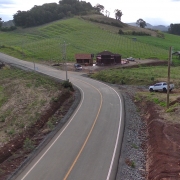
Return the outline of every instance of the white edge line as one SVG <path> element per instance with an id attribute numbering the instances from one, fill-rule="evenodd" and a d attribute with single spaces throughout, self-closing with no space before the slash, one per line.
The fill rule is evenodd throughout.
<path id="1" fill-rule="evenodd" d="M 79 87 L 77 86 L 81 91 L 83 95 L 82 98 L 81 103 L 76 111 L 73 116 L 64 128 L 58 136 L 52 143 L 49 147 L 38 160 L 31 168 L 23 177 L 21 180 L 24 180 L 28 175 L 40 161 L 46 154 L 51 148 L 63 133 L 67 128 L 72 121 L 75 116 L 79 110 L 82 105 L 82 104 L 84 100 L 84 94 L 83 90 Z"/>
<path id="2" fill-rule="evenodd" d="M 113 154 L 111 162 L 109 169 L 109 170 L 106 180 L 109 180 L 111 174 L 112 168 L 114 162 L 115 156 L 117 149 L 119 138 L 120 130 L 122 119 L 122 105 L 121 105 L 120 111 L 120 117 L 118 131 L 116 139 L 116 141 Z M 122 100 L 121 99 L 118 93 L 116 92 L 118 91 L 116 91 L 112 88 L 109 86 L 117 95 L 119 97 L 120 105 L 121 103 L 122 104 Z"/>
<path id="3" fill-rule="evenodd" d="M 117 149 L 119 138 L 120 130 L 122 119 L 122 105 L 119 107 L 121 107 L 120 110 L 120 115 L 119 124 L 118 131 L 116 139 L 116 141 L 113 154 L 111 162 L 108 173 L 106 180 L 109 180 L 110 178 L 111 173 L 115 157 L 115 156 Z M 92 80 L 100 83 L 108 87 L 114 91 L 117 95 L 119 99 L 120 104 L 122 104 L 122 101 L 119 95 L 116 90 L 111 87 L 108 85 L 99 81 L 92 79 L 90 80 Z"/>

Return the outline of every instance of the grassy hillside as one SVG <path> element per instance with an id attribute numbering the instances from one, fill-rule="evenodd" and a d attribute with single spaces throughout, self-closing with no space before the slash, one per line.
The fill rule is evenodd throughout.
<path id="1" fill-rule="evenodd" d="M 168 59 L 168 47 L 173 45 L 174 49 L 180 49 L 178 42 L 180 39 L 177 35 L 175 39 L 173 35 L 165 34 L 165 39 L 154 37 L 142 37 L 138 36 L 136 41 L 132 40 L 131 36 L 123 36 L 112 30 L 118 30 L 119 28 L 112 26 L 98 23 L 94 23 L 83 19 L 78 17 L 68 19 L 59 21 L 58 21 L 41 26 L 32 28 L 22 29 L 18 29 L 12 32 L 0 32 L 0 51 L 11 55 L 21 59 L 32 61 L 49 61 L 62 62 L 62 56 L 63 44 L 64 42 L 68 45 L 66 46 L 67 58 L 68 61 L 74 61 L 74 55 L 77 53 L 90 53 L 95 54 L 102 51 L 107 50 L 112 52 L 121 54 L 123 58 L 131 56 L 143 59 L 147 58 L 162 59 Z M 127 29 L 127 25 L 123 25 L 122 29 Z"/>
<path id="2" fill-rule="evenodd" d="M 49 78 L 43 76 L 39 74 L 11 68 L 0 69 L 0 128 L 0 140 L 1 146 L 14 136 L 15 134 L 19 133 L 24 129 L 25 129 L 37 121 L 40 116 L 45 109 L 50 106 L 51 101 L 53 101 L 63 92 L 63 88 L 60 83 L 58 83 Z"/>

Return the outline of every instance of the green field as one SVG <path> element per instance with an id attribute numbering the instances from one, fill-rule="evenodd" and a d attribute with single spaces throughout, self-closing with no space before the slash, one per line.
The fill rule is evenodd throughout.
<path id="1" fill-rule="evenodd" d="M 180 37 L 167 34 L 165 34 L 165 39 L 154 37 L 143 37 L 137 36 L 137 41 L 133 41 L 131 36 L 123 36 L 118 34 L 99 27 L 95 24 L 89 21 L 84 20 L 78 17 L 58 21 L 41 26 L 32 28 L 20 29 L 10 32 L 0 32 L 0 51 L 24 60 L 33 61 L 44 61 L 63 62 L 63 46 L 64 42 L 67 44 L 66 49 L 66 56 L 68 61 L 75 61 L 74 55 L 77 53 L 87 53 L 96 54 L 99 52 L 106 50 L 110 51 L 114 53 L 118 53 L 122 55 L 122 58 L 126 58 L 132 56 L 136 58 L 147 59 L 151 58 L 155 59 L 168 60 L 168 50 L 170 46 L 173 46 L 174 50 L 180 49 L 180 45 L 178 44 Z"/>
<path id="2" fill-rule="evenodd" d="M 161 66 L 143 67 L 139 66 L 139 68 L 129 68 L 121 69 L 123 68 L 117 69 L 113 69 L 101 71 L 90 76 L 93 78 L 106 82 L 114 84 L 118 84 L 137 85 L 150 85 L 156 83 L 154 82 L 163 81 L 167 81 L 167 77 L 168 67 L 166 66 Z M 177 89 L 178 88 L 180 87 L 179 69 L 178 65 L 177 67 L 171 67 L 171 83 L 172 81 L 175 85 Z"/>

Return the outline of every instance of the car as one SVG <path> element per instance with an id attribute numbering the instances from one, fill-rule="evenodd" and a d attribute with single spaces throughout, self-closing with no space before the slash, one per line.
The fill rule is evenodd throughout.
<path id="1" fill-rule="evenodd" d="M 82 66 L 79 64 L 75 63 L 74 66 L 76 70 L 82 70 Z"/>
<path id="2" fill-rule="evenodd" d="M 132 57 L 128 57 L 130 58 L 128 58 L 126 59 L 130 61 L 134 61 L 136 60 Z"/>
<path id="3" fill-rule="evenodd" d="M 154 92 L 160 91 L 167 92 L 167 89 L 168 87 L 166 82 L 160 82 L 158 83 L 157 83 L 153 85 L 149 86 L 149 91 L 151 92 L 156 91 Z M 169 84 L 169 91 L 173 91 L 171 90 L 174 89 L 174 84 Z"/>

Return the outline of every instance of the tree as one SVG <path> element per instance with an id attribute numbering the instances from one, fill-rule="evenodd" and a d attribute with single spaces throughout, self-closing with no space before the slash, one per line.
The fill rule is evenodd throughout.
<path id="1" fill-rule="evenodd" d="M 168 31 L 169 33 L 177 35 L 180 35 L 180 24 L 170 24 Z"/>
<path id="2" fill-rule="evenodd" d="M 111 16 L 110 15 L 110 13 L 107 9 L 105 12 L 107 17 Z"/>
<path id="3" fill-rule="evenodd" d="M 144 28 L 146 28 L 144 27 L 148 25 L 146 23 L 143 19 L 139 18 L 141 19 L 138 19 L 136 23 L 139 27 Z"/>
<path id="4" fill-rule="evenodd" d="M 104 6 L 99 4 L 98 3 L 95 7 L 95 8 L 99 13 L 103 13 L 104 11 Z"/>
<path id="5" fill-rule="evenodd" d="M 116 20 L 122 21 L 121 20 L 122 15 L 123 15 L 121 10 L 117 9 L 114 10 Z"/>
<path id="6" fill-rule="evenodd" d="M 0 18 L 0 28 L 1 28 L 3 23 L 2 18 Z"/>

